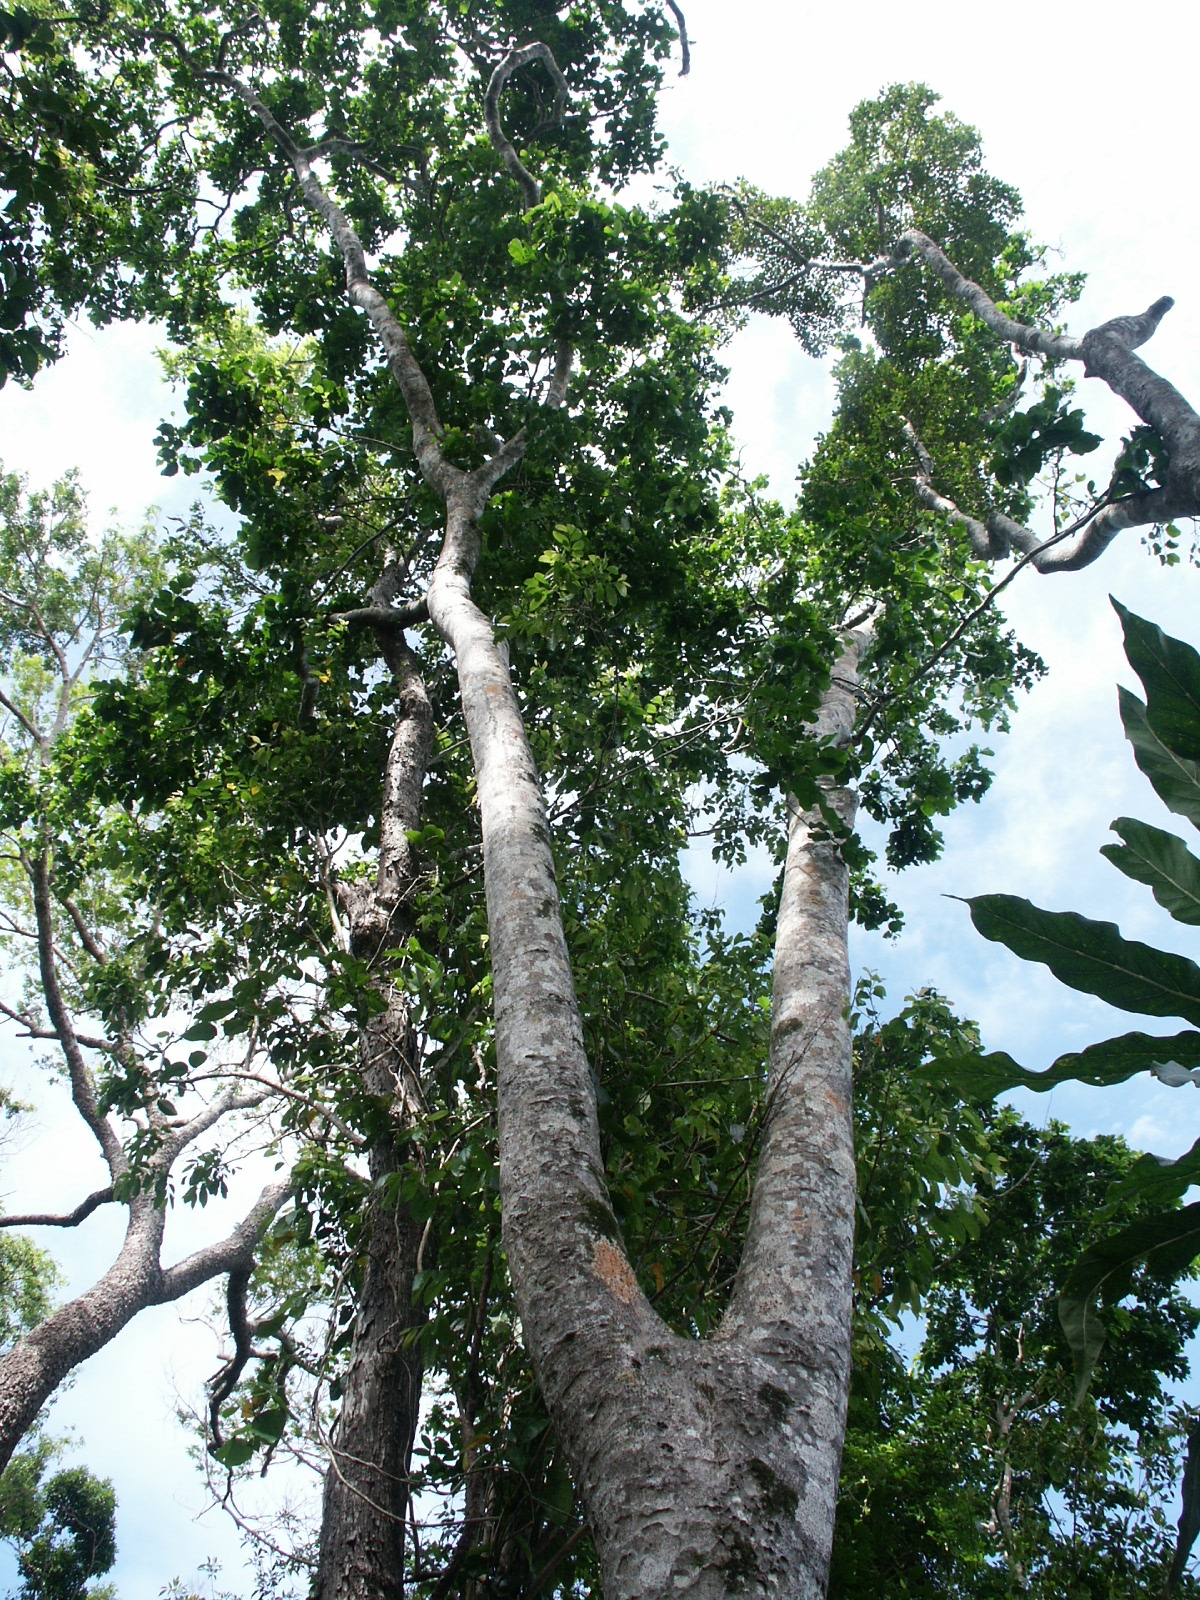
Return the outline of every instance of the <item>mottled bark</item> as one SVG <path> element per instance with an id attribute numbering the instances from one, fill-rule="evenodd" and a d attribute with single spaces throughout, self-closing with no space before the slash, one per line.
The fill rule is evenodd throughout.
<path id="1" fill-rule="evenodd" d="M 493 628 L 470 598 L 470 578 L 479 549 L 472 504 L 451 501 L 445 546 L 427 596 L 431 618 L 454 650 L 477 778 L 495 994 L 501 1193 L 508 1264 L 539 1382 L 572 1464 L 595 1537 L 608 1600 L 777 1592 L 814 1598 L 825 1590 L 846 1397 L 854 1183 L 850 1136 L 846 872 L 837 850 L 808 816 L 795 818 L 785 883 L 769 1112 L 749 1248 L 730 1319 L 718 1339 L 701 1343 L 672 1334 L 649 1306 L 625 1257 L 605 1186 L 593 1089 L 560 918 L 549 832 L 533 758 Z M 853 649 L 826 701 L 829 719 L 852 725 Z"/>
<path id="2" fill-rule="evenodd" d="M 421 794 L 432 746 L 432 711 L 418 665 L 400 630 L 380 624 L 376 638 L 398 686 L 399 710 L 385 771 L 381 801 L 379 858 L 374 882 L 345 885 L 351 952 L 375 969 L 374 983 L 384 1007 L 364 1027 L 360 1043 L 360 1068 L 364 1089 L 379 1104 L 378 1122 L 367 1151 L 372 1190 L 365 1220 L 366 1258 L 340 1409 L 326 1473 L 315 1600 L 398 1600 L 402 1594 L 409 1465 L 421 1398 L 422 1368 L 419 1343 L 410 1336 L 425 1315 L 412 1296 L 422 1229 L 386 1182 L 404 1166 L 404 1130 L 420 1085 L 407 999 L 385 957 L 408 933 L 407 905 L 416 881 L 409 832 L 419 825 Z M 390 562 L 370 597 L 370 610 L 383 611 L 394 600 L 399 571 Z"/>
<path id="3" fill-rule="evenodd" d="M 497 482 L 524 451 L 522 431 L 472 473 L 446 460 L 432 395 L 398 323 L 368 278 L 361 243 L 313 174 L 309 153 L 297 147 L 251 90 L 234 86 L 288 156 L 310 206 L 327 222 L 346 262 L 348 296 L 370 314 L 408 407 L 420 469 L 446 504 L 446 538 L 426 597 L 428 616 L 454 651 L 477 781 L 494 983 L 503 1236 L 511 1278 L 540 1384 L 571 1462 L 598 1548 L 607 1600 L 768 1592 L 815 1598 L 825 1590 L 845 1404 L 853 1205 L 847 1030 L 846 873 L 837 850 L 812 817 L 793 817 L 785 890 L 762 1192 L 754 1210 L 751 1246 L 728 1323 L 718 1338 L 703 1343 L 678 1337 L 653 1313 L 625 1256 L 605 1185 L 593 1087 L 560 917 L 550 837 L 538 776 L 506 666 L 491 624 L 471 599 L 471 581 L 480 550 L 478 521 Z M 541 193 L 502 134 L 497 99 L 511 70 L 546 51 L 531 45 L 507 58 L 493 78 L 487 105 L 488 132 L 528 203 Z M 853 647 L 826 702 L 826 714 L 843 732 L 852 722 Z M 565 402 L 571 351 L 560 344 L 544 403 L 554 409 Z M 400 619 L 388 596 L 354 618 L 384 631 Z M 830 797 L 849 816 L 849 797 Z"/>

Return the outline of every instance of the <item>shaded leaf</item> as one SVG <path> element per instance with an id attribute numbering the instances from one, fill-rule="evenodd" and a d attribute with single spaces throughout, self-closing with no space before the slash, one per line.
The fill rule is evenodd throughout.
<path id="1" fill-rule="evenodd" d="M 1200 1181 L 1200 1139 L 1189 1150 L 1175 1160 L 1144 1153 L 1121 1180 L 1111 1186 L 1106 1197 L 1105 1211 L 1114 1209 L 1121 1204 L 1135 1199 L 1170 1205 L 1181 1197 L 1191 1185 Z"/>
<path id="2" fill-rule="evenodd" d="M 1175 1278 L 1185 1273 L 1200 1251 L 1200 1202 L 1140 1220 L 1088 1249 L 1075 1264 L 1059 1297 L 1059 1320 L 1072 1352 L 1076 1378 L 1076 1405 L 1082 1401 L 1107 1333 L 1100 1312 L 1100 1304 L 1115 1305 L 1128 1291 L 1135 1269 L 1145 1261 L 1160 1278 Z"/>
<path id="3" fill-rule="evenodd" d="M 1116 924 L 1091 920 L 1070 912 L 1048 912 L 1015 895 L 977 896 L 967 901 L 976 927 L 987 939 L 1003 943 L 1022 959 L 1042 962 L 1063 982 L 1078 990 L 1098 996 L 1116 1008 L 1151 1015 L 1178 1015 L 1200 1025 L 1200 968 L 1188 958 L 1123 938 Z"/>
<path id="4" fill-rule="evenodd" d="M 1158 737 L 1147 720 L 1146 706 L 1126 688 L 1118 687 L 1120 713 L 1126 736 L 1132 745 L 1137 764 L 1168 808 L 1200 827 L 1200 764 L 1175 754 Z"/>
<path id="5" fill-rule="evenodd" d="M 1200 863 L 1178 837 L 1166 831 L 1132 818 L 1119 818 L 1110 825 L 1124 842 L 1119 845 L 1105 844 L 1100 852 L 1127 876 L 1150 886 L 1156 899 L 1176 920 L 1193 925 L 1200 924 Z"/>
<path id="6" fill-rule="evenodd" d="M 1146 688 L 1148 723 L 1161 741 L 1177 755 L 1192 760 L 1200 759 L 1200 654 L 1191 646 L 1166 634 L 1160 627 L 1138 616 L 1112 599 L 1124 629 L 1126 655 Z"/>
<path id="7" fill-rule="evenodd" d="M 1169 1059 L 1200 1069 L 1200 1032 L 1188 1031 L 1169 1036 L 1156 1036 L 1134 1031 L 1059 1057 L 1048 1069 L 1039 1072 L 1023 1068 L 1006 1052 L 993 1052 L 980 1056 L 946 1055 L 935 1058 L 920 1069 L 919 1074 L 952 1084 L 968 1097 L 987 1100 L 1012 1088 L 1021 1087 L 1045 1093 L 1064 1081 L 1077 1081 L 1101 1087 L 1120 1083 Z"/>

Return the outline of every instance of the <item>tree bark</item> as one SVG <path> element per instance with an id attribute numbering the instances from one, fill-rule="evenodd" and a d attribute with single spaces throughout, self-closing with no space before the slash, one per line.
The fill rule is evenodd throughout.
<path id="1" fill-rule="evenodd" d="M 269 1186 L 237 1229 L 224 1240 L 195 1253 L 172 1268 L 162 1269 L 159 1259 L 166 1214 L 149 1195 L 140 1195 L 129 1203 L 129 1222 L 122 1249 L 113 1265 L 91 1288 L 55 1311 L 0 1360 L 0 1471 L 4 1468 L 41 1409 L 72 1370 L 104 1347 L 143 1309 L 177 1299 L 211 1279 L 251 1265 L 261 1233 L 284 1202 L 291 1185 L 284 1183 Z"/>
<path id="2" fill-rule="evenodd" d="M 411 1452 L 417 1426 L 422 1383 L 421 1347 L 411 1335 L 425 1318 L 412 1296 L 422 1229 L 387 1184 L 404 1164 L 404 1128 L 412 1100 L 419 1095 L 418 1065 L 407 1000 L 384 956 L 407 934 L 407 903 L 416 882 L 409 832 L 419 825 L 421 792 L 432 746 L 432 711 L 417 664 L 398 629 L 381 627 L 376 636 L 399 687 L 400 707 L 386 765 L 381 805 L 379 865 L 374 883 L 345 885 L 342 897 L 348 912 L 350 951 L 376 969 L 374 983 L 384 1007 L 362 1030 L 359 1067 L 366 1092 L 378 1101 L 382 1125 L 367 1148 L 372 1190 L 366 1220 L 366 1259 L 342 1401 L 326 1474 L 315 1600 L 399 1600 L 403 1593 L 405 1529 Z M 390 566 L 370 597 L 374 608 L 386 607 L 393 597 Z"/>
<path id="3" fill-rule="evenodd" d="M 605 1185 L 593 1088 L 561 922 L 549 831 L 532 753 L 493 629 L 470 597 L 470 579 L 478 553 L 477 507 L 468 495 L 449 495 L 446 542 L 429 590 L 429 614 L 455 653 L 477 779 L 494 983 L 503 1236 L 522 1323 L 543 1393 L 570 1458 L 596 1540 L 606 1600 L 773 1592 L 814 1599 L 825 1592 L 847 1391 L 854 1179 L 850 1121 L 846 868 L 835 845 L 812 815 L 793 817 L 779 934 L 768 1115 L 747 1250 L 729 1318 L 717 1338 L 703 1343 L 675 1336 L 648 1305 L 625 1255 Z M 850 642 L 822 712 L 831 733 L 852 727 L 857 642 Z M 852 817 L 851 797 L 835 800 Z"/>

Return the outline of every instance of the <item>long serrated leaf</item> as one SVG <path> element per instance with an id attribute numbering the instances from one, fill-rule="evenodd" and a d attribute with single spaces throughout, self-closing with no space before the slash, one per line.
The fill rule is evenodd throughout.
<path id="1" fill-rule="evenodd" d="M 1144 1261 L 1151 1266 L 1156 1275 L 1169 1280 L 1182 1275 L 1200 1252 L 1200 1202 L 1139 1220 L 1088 1249 L 1075 1264 L 1058 1299 L 1059 1320 L 1072 1352 L 1076 1378 L 1075 1404 L 1081 1403 L 1103 1345 L 1106 1332 L 1100 1312 L 1100 1302 L 1115 1304 L 1128 1290 L 1134 1270 Z"/>
<path id="2" fill-rule="evenodd" d="M 1045 963 L 1059 980 L 1078 990 L 1096 995 L 1116 1008 L 1149 1015 L 1178 1015 L 1200 1026 L 1200 967 L 1185 957 L 1122 938 L 1116 924 L 1091 920 L 1074 913 L 1048 912 L 1015 895 L 989 895 L 967 900 L 975 926 L 988 939 L 1003 943 L 1023 959 Z"/>
<path id="3" fill-rule="evenodd" d="M 1155 734 L 1147 719 L 1145 705 L 1129 690 L 1118 687 L 1120 713 L 1126 736 L 1133 747 L 1136 763 L 1167 807 L 1200 828 L 1200 764 L 1176 755 Z"/>
<path id="4" fill-rule="evenodd" d="M 1192 925 L 1200 924 L 1200 862 L 1191 854 L 1182 840 L 1166 831 L 1132 818 L 1118 818 L 1110 826 L 1124 842 L 1120 845 L 1106 844 L 1100 852 L 1126 875 L 1151 887 L 1155 898 L 1176 920 Z"/>
<path id="5" fill-rule="evenodd" d="M 1200 654 L 1191 646 L 1168 635 L 1156 625 L 1138 616 L 1110 597 L 1123 625 L 1126 657 L 1143 682 L 1147 697 L 1147 717 L 1150 726 L 1164 744 L 1177 755 L 1192 760 L 1200 759 Z"/>
<path id="6" fill-rule="evenodd" d="M 1048 1069 L 1039 1072 L 1023 1068 L 1006 1052 L 993 1052 L 980 1056 L 938 1056 L 918 1070 L 920 1075 L 949 1083 L 971 1098 L 985 1100 L 1013 1088 L 1021 1087 L 1044 1093 L 1069 1080 L 1097 1086 L 1117 1085 L 1163 1061 L 1174 1060 L 1187 1068 L 1200 1067 L 1200 1032 L 1188 1031 L 1168 1036 L 1156 1036 L 1134 1031 L 1059 1057 Z"/>
<path id="7" fill-rule="evenodd" d="M 1200 1181 L 1200 1139 L 1185 1154 L 1173 1160 L 1146 1153 L 1140 1156 L 1123 1178 L 1109 1186 L 1105 1199 L 1105 1211 L 1109 1212 L 1121 1204 L 1134 1199 L 1164 1205 L 1170 1204 L 1182 1197 L 1188 1188 Z"/>

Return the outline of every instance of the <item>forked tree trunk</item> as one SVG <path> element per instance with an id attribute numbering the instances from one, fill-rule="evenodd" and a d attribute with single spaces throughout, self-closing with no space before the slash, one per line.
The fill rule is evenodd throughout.
<path id="1" fill-rule="evenodd" d="M 561 923 L 547 821 L 533 758 L 493 628 L 471 600 L 469 582 L 478 553 L 477 503 L 450 494 L 446 543 L 429 591 L 429 615 L 455 652 L 480 804 L 495 1003 L 501 1191 L 508 1263 L 540 1386 L 567 1450 L 596 1541 L 606 1600 L 770 1593 L 812 1599 L 825 1593 L 848 1384 L 850 1295 L 854 1210 L 846 867 L 814 815 L 793 815 L 778 935 L 767 1109 L 748 1239 L 730 1311 L 717 1338 L 699 1342 L 674 1335 L 649 1305 L 626 1258 L 605 1185 L 593 1088 Z M 822 719 L 830 733 L 852 727 L 857 641 L 851 640 L 826 699 Z M 833 796 L 846 821 L 853 817 L 853 797 Z"/>
<path id="2" fill-rule="evenodd" d="M 405 1136 L 414 1095 L 419 1093 L 414 1037 L 407 1000 L 384 956 L 408 934 L 408 902 L 414 889 L 414 866 L 408 832 L 419 825 L 420 799 L 432 744 L 432 711 L 414 658 L 397 629 L 378 640 L 400 691 L 400 707 L 384 777 L 379 863 L 375 883 L 354 882 L 344 888 L 351 952 L 376 969 L 375 985 L 385 1007 L 362 1029 L 360 1067 L 364 1090 L 378 1102 L 380 1124 L 367 1151 L 372 1193 L 365 1222 L 367 1251 L 339 1417 L 329 1449 L 314 1600 L 401 1600 L 410 1460 L 423 1385 L 420 1349 L 412 1334 L 424 1318 L 412 1295 L 422 1230 L 385 1181 L 403 1165 Z"/>

